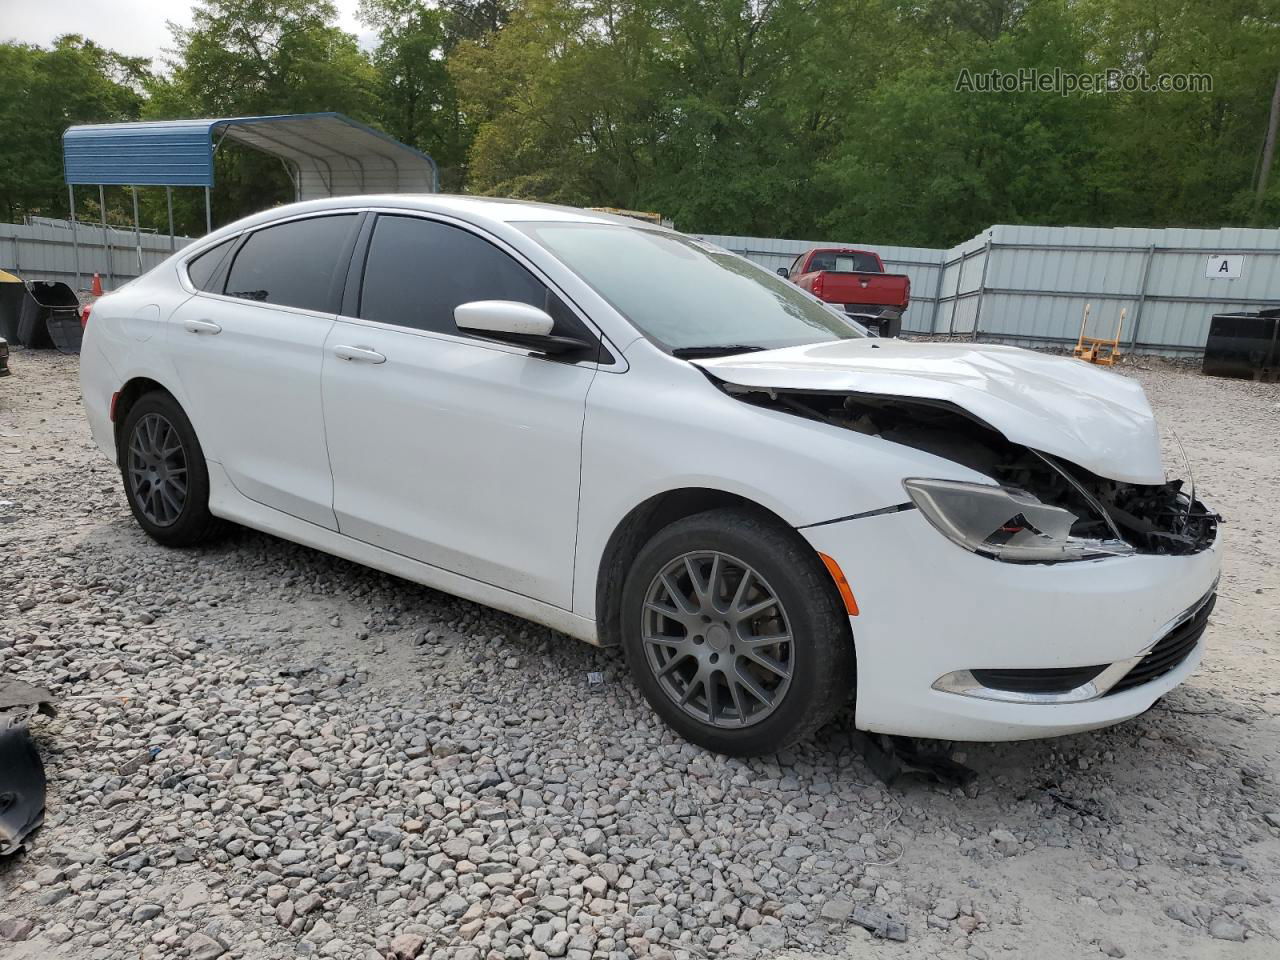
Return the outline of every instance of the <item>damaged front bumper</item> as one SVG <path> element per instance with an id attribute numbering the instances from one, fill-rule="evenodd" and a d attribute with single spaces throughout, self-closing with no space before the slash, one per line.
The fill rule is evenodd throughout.
<path id="1" fill-rule="evenodd" d="M 956 740 L 1015 740 L 1067 734 L 1114 724 L 1143 712 L 1196 669 L 1220 564 L 1219 542 L 1195 554 L 1177 556 L 1145 554 L 1052 564 L 1005 564 L 955 548 L 915 508 L 800 529 L 815 549 L 836 559 L 852 587 L 860 612 L 851 621 L 857 652 L 856 724 L 872 732 Z"/>
<path id="2" fill-rule="evenodd" d="M 1216 587 L 1163 628 L 1148 647 L 1136 655 L 1110 663 L 1075 667 L 1005 669 L 977 668 L 950 672 L 933 683 L 934 689 L 959 695 L 1010 703 L 1041 704 L 1065 704 L 1086 702 L 1152 682 L 1179 668 L 1198 646 L 1216 601 Z"/>

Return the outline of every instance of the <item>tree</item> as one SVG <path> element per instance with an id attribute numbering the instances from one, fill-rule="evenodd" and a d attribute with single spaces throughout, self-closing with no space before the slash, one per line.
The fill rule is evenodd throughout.
<path id="1" fill-rule="evenodd" d="M 0 46 L 0 73 L 10 94 L 0 106 L 0 201 L 11 218 L 27 211 L 63 212 L 57 137 L 72 122 L 316 111 L 337 110 L 372 124 L 437 158 L 445 188 L 570 203 L 657 210 L 692 231 L 942 245 L 966 238 L 994 222 L 1211 226 L 1280 223 L 1280 174 L 1261 170 L 1280 53 L 1280 10 L 1273 0 L 1220 0 L 1209 15 L 1197 0 L 365 0 L 360 11 L 378 39 L 368 55 L 338 26 L 329 0 L 200 0 L 189 28 L 174 27 L 175 46 L 164 77 L 79 37 L 62 38 L 51 51 L 15 44 Z M 1114 69 L 1120 77 L 1210 74 L 1212 90 L 1162 93 L 1122 86 L 1083 93 L 1021 89 L 983 92 L 958 88 L 958 77 L 1056 70 L 1088 76 Z M 220 222 L 292 197 L 291 185 L 277 160 L 229 145 L 218 149 L 215 219 Z M 174 195 L 180 227 L 203 229 L 203 199 L 183 190 Z M 153 190 L 143 203 L 148 222 L 164 223 L 163 199 Z"/>
<path id="2" fill-rule="evenodd" d="M 446 31 L 447 13 L 429 7 L 421 0 L 361 0 L 360 19 L 376 29 L 379 43 L 371 56 L 375 73 L 376 118 L 384 129 L 394 137 L 431 155 L 438 165 L 444 190 L 461 190 L 465 175 L 465 164 L 471 133 L 458 105 L 455 88 L 444 59 L 448 35 Z"/>
<path id="3" fill-rule="evenodd" d="M 181 117 L 258 115 L 337 111 L 369 123 L 376 119 L 375 73 L 353 36 L 335 26 L 336 10 L 328 0 L 199 0 L 190 28 L 169 24 L 176 44 L 169 65 L 172 77 L 152 84 L 145 112 L 148 117 L 171 119 Z M 214 223 L 221 223 L 293 198 L 291 180 L 278 160 L 254 151 L 224 144 L 215 159 Z M 175 217 L 185 229 L 204 232 L 203 199 L 187 191 L 175 192 Z"/>
<path id="4" fill-rule="evenodd" d="M 0 43 L 0 83 L 6 95 L 0 100 L 0 206 L 6 219 L 19 219 L 28 212 L 60 217 L 67 214 L 68 203 L 61 162 L 61 136 L 67 127 L 79 123 L 129 120 L 138 117 L 142 102 L 142 87 L 148 76 L 144 60 L 118 54 L 75 34 L 58 37 L 49 51 L 28 44 Z"/>

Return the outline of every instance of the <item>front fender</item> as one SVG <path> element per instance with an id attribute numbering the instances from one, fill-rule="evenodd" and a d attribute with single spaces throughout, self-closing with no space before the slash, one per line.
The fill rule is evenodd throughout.
<path id="1" fill-rule="evenodd" d="M 582 472 L 573 606 L 575 613 L 594 618 L 598 567 L 612 534 L 636 506 L 663 493 L 691 488 L 723 491 L 760 505 L 796 528 L 893 506 L 908 500 L 901 481 L 910 475 L 982 482 L 986 479 L 973 470 L 924 452 L 786 412 L 761 407 L 725 394 L 697 369 L 676 359 L 632 356 L 632 370 L 624 375 L 597 375 L 588 394 L 583 439 Z"/>

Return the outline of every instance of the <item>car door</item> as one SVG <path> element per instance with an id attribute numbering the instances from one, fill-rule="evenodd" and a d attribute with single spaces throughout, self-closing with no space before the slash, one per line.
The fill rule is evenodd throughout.
<path id="1" fill-rule="evenodd" d="M 529 350 L 462 335 L 453 321 L 454 306 L 476 300 L 511 299 L 546 308 L 557 318 L 557 332 L 595 336 L 544 283 L 498 243 L 460 225 L 421 217 L 381 214 L 371 226 L 362 268 L 354 269 L 346 309 L 333 326 L 325 348 L 323 389 L 326 432 L 334 480 L 334 508 L 341 533 L 400 554 L 558 606 L 570 607 L 580 473 L 580 446 L 586 395 L 596 369 L 595 359 L 569 363 L 531 354 Z"/>
<path id="2" fill-rule="evenodd" d="M 234 241 L 217 265 L 206 262 L 216 249 L 188 264 L 188 278 L 200 291 L 175 311 L 168 326 L 168 346 L 204 456 L 222 466 L 234 487 L 248 498 L 309 522 L 336 529 L 321 403 L 322 350 L 341 296 L 342 283 L 362 214 L 346 213 L 292 220 L 259 228 Z"/>

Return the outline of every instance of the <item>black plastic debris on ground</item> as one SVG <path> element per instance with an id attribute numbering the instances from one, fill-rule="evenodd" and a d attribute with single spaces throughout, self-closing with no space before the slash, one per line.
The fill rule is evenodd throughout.
<path id="1" fill-rule="evenodd" d="M 41 759 L 26 725 L 38 714 L 55 715 L 50 692 L 20 680 L 4 679 L 0 681 L 0 856 L 8 856 L 20 849 L 28 835 L 43 823 L 47 780 Z"/>
<path id="2" fill-rule="evenodd" d="M 854 910 L 850 918 L 855 923 L 870 931 L 879 938 L 903 942 L 907 940 L 907 930 L 905 922 L 891 913 L 869 905 L 858 905 Z"/>
<path id="3" fill-rule="evenodd" d="M 977 776 L 975 771 L 951 758 L 953 745 L 946 741 L 924 740 L 917 738 L 859 732 L 858 737 L 864 759 L 871 771 L 887 786 L 892 786 L 906 773 L 919 773 L 946 786 L 965 787 Z"/>

